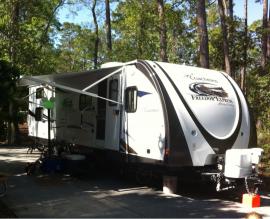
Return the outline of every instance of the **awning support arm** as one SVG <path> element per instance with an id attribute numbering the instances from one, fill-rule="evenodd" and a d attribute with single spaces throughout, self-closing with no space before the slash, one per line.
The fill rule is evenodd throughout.
<path id="1" fill-rule="evenodd" d="M 86 91 L 93 87 L 101 82 L 114 75 L 115 74 L 116 74 L 121 71 L 122 71 L 123 68 L 119 68 L 121 69 L 118 69 L 115 71 L 102 78 L 86 87 L 81 91 Z"/>

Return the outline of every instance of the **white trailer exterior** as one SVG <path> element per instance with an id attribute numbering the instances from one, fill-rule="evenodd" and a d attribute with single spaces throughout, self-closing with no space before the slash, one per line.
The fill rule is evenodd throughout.
<path id="1" fill-rule="evenodd" d="M 132 62 L 119 64 L 93 71 L 80 73 L 70 73 L 29 77 L 25 77 L 22 81 L 32 85 L 29 90 L 29 110 L 35 113 L 35 107 L 40 104 L 40 100 L 33 95 L 42 84 L 47 95 L 55 97 L 56 105 L 52 113 L 53 121 L 51 125 L 52 135 L 56 140 L 69 142 L 86 147 L 103 151 L 121 158 L 123 162 L 138 163 L 147 163 L 168 168 L 197 167 L 216 166 L 220 157 L 224 157 L 230 149 L 237 149 L 236 158 L 241 160 L 243 153 L 248 156 L 245 162 L 227 166 L 228 177 L 235 178 L 243 178 L 252 173 L 252 156 L 259 158 L 262 153 L 248 148 L 256 147 L 256 138 L 254 126 L 251 120 L 248 106 L 244 96 L 235 82 L 225 73 L 218 71 L 182 65 L 158 62 L 136 60 Z M 33 116 L 29 115 L 28 120 L 30 135 L 46 139 L 47 134 L 46 121 L 36 121 Z M 227 165 L 223 163 L 221 168 L 223 172 Z"/>
<path id="2" fill-rule="evenodd" d="M 28 126 L 28 130 L 29 136 L 31 136 L 42 139 L 46 139 L 48 136 L 48 120 L 47 122 L 48 112 L 43 108 L 42 103 L 42 97 L 46 97 L 49 98 L 54 97 L 55 94 L 53 89 L 52 88 L 46 89 L 45 90 L 43 86 L 37 85 L 39 86 L 29 86 L 29 111 L 27 120 Z M 43 114 L 42 119 L 41 121 L 36 121 L 35 118 L 36 108 L 40 108 Z M 55 139 L 55 130 L 51 129 L 51 137 Z M 55 116 L 56 111 L 54 110 L 50 112 L 54 118 Z"/>

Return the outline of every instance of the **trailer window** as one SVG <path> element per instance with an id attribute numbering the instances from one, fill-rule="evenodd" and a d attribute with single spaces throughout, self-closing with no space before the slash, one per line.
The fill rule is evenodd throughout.
<path id="1" fill-rule="evenodd" d="M 128 87 L 125 92 L 125 108 L 126 112 L 131 113 L 132 113 L 136 112 L 137 108 L 137 87 Z"/>
<path id="2" fill-rule="evenodd" d="M 110 80 L 109 87 L 109 99 L 116 101 L 118 100 L 118 80 L 116 79 L 112 79 L 114 80 Z M 109 102 L 109 106 L 115 106 L 116 104 L 117 103 Z"/>
<path id="3" fill-rule="evenodd" d="M 86 110 L 91 110 L 92 106 L 92 97 L 87 95 L 82 95 L 84 94 L 80 95 L 79 102 L 79 109 L 80 111 L 84 110 L 88 111 Z"/>
<path id="4" fill-rule="evenodd" d="M 37 107 L 35 110 L 35 121 L 42 121 L 43 115 L 43 111 L 44 111 L 43 107 Z"/>
<path id="5" fill-rule="evenodd" d="M 36 99 L 40 99 L 44 97 L 45 96 L 44 93 L 44 89 L 42 88 L 37 88 L 36 91 Z"/>

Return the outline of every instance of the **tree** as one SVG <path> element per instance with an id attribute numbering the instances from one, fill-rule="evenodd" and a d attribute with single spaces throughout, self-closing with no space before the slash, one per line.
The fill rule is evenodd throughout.
<path id="1" fill-rule="evenodd" d="M 25 74 L 49 73 L 54 71 L 55 61 L 55 50 L 52 39 L 54 35 L 55 30 L 59 28 L 59 23 L 56 18 L 56 13 L 59 8 L 59 0 L 43 1 L 36 1 L 32 0 L 26 1 L 12 0 L 0 1 L 0 15 L 2 19 L 0 21 L 0 43 L 1 47 L 0 56 L 1 58 L 10 62 L 15 59 L 15 64 L 18 69 Z"/>
<path id="2" fill-rule="evenodd" d="M 106 10 L 106 20 L 105 18 L 106 30 L 107 45 L 107 49 L 110 57 L 110 54 L 112 50 L 112 41 L 111 30 L 111 26 L 110 9 L 110 0 L 105 0 Z"/>
<path id="3" fill-rule="evenodd" d="M 228 0 L 228 6 L 229 16 L 231 20 L 232 22 L 233 20 L 233 7 L 234 5 L 233 0 Z"/>
<path id="4" fill-rule="evenodd" d="M 3 128 L 3 124 L 8 123 L 7 133 L 8 137 L 8 143 L 10 144 L 15 143 L 15 141 L 19 139 L 16 136 L 15 128 L 18 132 L 18 112 L 16 112 L 16 98 L 15 100 L 16 92 L 16 82 L 20 75 L 18 69 L 11 63 L 6 61 L 0 60 L 0 81 L 2 82 L 0 85 L 0 118 L 1 124 L 0 124 Z"/>
<path id="5" fill-rule="evenodd" d="M 199 60 L 200 66 L 205 68 L 209 68 L 209 53 L 208 40 L 207 21 L 206 17 L 205 0 L 198 0 L 197 3 L 197 17 L 198 29 L 198 33 L 200 45 L 199 56 L 200 56 Z"/>
<path id="6" fill-rule="evenodd" d="M 227 21 L 228 29 L 228 40 L 230 55 L 231 74 L 231 76 L 234 80 L 236 76 L 235 74 L 235 70 L 234 63 L 232 55 L 232 51 L 234 48 L 234 40 L 235 26 L 233 8 L 234 8 L 234 4 L 233 0 L 228 0 L 228 15 L 226 21 Z"/>
<path id="7" fill-rule="evenodd" d="M 222 36 L 223 52 L 225 63 L 225 70 L 230 76 L 231 74 L 231 67 L 229 55 L 229 48 L 227 36 L 227 27 L 225 19 L 225 14 L 224 10 L 223 1 L 222 0 L 218 0 L 218 9 L 220 17 L 221 26 L 222 30 Z"/>
<path id="8" fill-rule="evenodd" d="M 198 56 L 197 52 L 198 44 L 196 38 L 197 33 L 196 28 L 197 28 L 196 23 L 196 9 L 194 12 L 193 8 L 197 6 L 194 1 L 189 1 L 185 2 L 179 1 L 174 1 L 171 5 L 167 2 L 164 6 L 166 10 L 165 16 L 167 39 L 167 55 L 170 62 L 186 64 L 193 65 L 197 65 L 197 56 Z"/>
<path id="9" fill-rule="evenodd" d="M 114 59 L 120 61 L 129 61 L 133 59 L 158 59 L 159 55 L 159 32 L 156 25 L 152 25 L 158 23 L 158 19 L 156 7 L 156 0 L 150 0 L 152 1 L 144 0 L 128 0 L 119 3 L 116 9 L 113 14 L 113 29 L 117 37 L 112 44 L 114 44 L 113 51 Z"/>
<path id="10" fill-rule="evenodd" d="M 59 72 L 81 71 L 88 70 L 94 67 L 93 61 L 94 55 L 93 57 L 93 52 L 95 45 L 95 34 L 91 30 L 86 27 L 82 27 L 79 25 L 65 22 L 63 26 L 59 33 L 61 36 L 60 44 L 58 48 L 58 53 L 56 71 Z"/>
<path id="11" fill-rule="evenodd" d="M 39 72 L 47 73 L 52 71 L 54 67 L 53 59 L 50 60 L 54 53 L 54 48 L 50 41 L 49 36 L 51 29 L 55 24 L 56 27 L 55 13 L 52 14 L 52 10 L 59 2 L 58 0 L 46 1 L 36 1 L 32 0 L 26 1 L 12 0 L 0 1 L 0 15 L 2 19 L 0 21 L 0 44 L 1 46 L 0 59 L 8 61 L 13 69 L 18 69 L 18 72 L 25 74 L 31 74 L 34 72 Z M 8 120 L 8 139 L 9 143 L 15 142 L 18 135 L 18 124 L 16 120 Z M 14 98 L 9 102 L 9 108 L 7 111 L 10 118 L 18 114 L 18 100 Z M 55 12 L 57 11 L 56 7 Z"/>
<path id="12" fill-rule="evenodd" d="M 10 9 L 11 19 L 10 19 L 9 46 L 9 59 L 11 63 L 12 68 L 16 65 L 17 50 L 16 52 L 17 47 L 16 45 L 18 41 L 18 34 L 19 30 L 18 29 L 19 25 L 18 20 L 19 22 L 19 2 L 16 0 L 12 0 L 9 5 Z M 14 124 L 14 121 L 11 119 L 14 113 L 14 102 L 12 101 L 8 101 L 9 105 L 8 110 L 9 114 L 8 125 L 8 144 L 11 144 L 15 142 L 15 131 L 17 124 Z"/>
<path id="13" fill-rule="evenodd" d="M 248 2 L 249 1 L 245 0 L 244 5 L 244 51 L 243 62 L 243 66 L 241 70 L 241 80 L 240 87 L 245 94 L 247 89 L 245 83 L 247 63 L 247 58 L 248 40 L 248 25 L 247 21 L 248 17 Z"/>
<path id="14" fill-rule="evenodd" d="M 268 60 L 270 56 L 270 36 L 263 20 L 258 21 L 248 27 L 246 18 L 244 21 L 233 14 L 233 0 L 206 1 L 200 0 L 191 0 L 187 1 L 179 0 L 136 0 L 114 1 L 106 0 L 102 1 L 94 0 L 53 0 L 49 1 L 23 0 L 0 1 L 0 59 L 5 60 L 11 65 L 18 68 L 22 74 L 39 74 L 64 71 L 80 71 L 98 67 L 103 61 L 111 60 L 122 61 L 129 61 L 133 59 L 146 59 L 168 61 L 176 63 L 183 63 L 194 65 L 198 63 L 201 67 L 220 69 L 225 68 L 228 72 L 228 62 L 230 66 L 230 72 L 242 89 L 249 88 L 249 98 L 258 96 L 256 88 L 264 87 L 267 81 L 263 75 L 268 71 Z M 60 24 L 57 15 L 58 11 L 63 5 L 79 7 L 85 7 L 92 12 L 93 18 L 88 20 L 92 22 L 84 26 L 70 23 Z M 258 105 L 258 118 L 267 118 L 267 112 L 262 109 L 263 105 L 251 100 L 253 106 Z M 263 59 L 262 46 L 265 52 L 265 44 L 262 40 L 267 35 L 266 57 Z M 264 16 L 267 20 L 269 28 L 270 22 L 265 8 Z M 263 60 L 265 64 L 263 74 L 261 70 Z M 269 2 L 264 0 L 264 9 Z M 115 8 L 111 15 L 110 8 Z M 257 58 L 262 55 L 262 60 Z M 264 99 L 262 103 L 268 103 Z M 261 77 L 256 76 L 261 73 Z M 12 104 L 16 105 L 15 100 Z"/>
<path id="15" fill-rule="evenodd" d="M 261 62 L 262 70 L 261 75 L 265 75 L 266 73 L 267 54 L 267 35 L 268 17 L 268 0 L 263 0 L 263 11 L 262 28 L 262 57 Z"/>
<path id="16" fill-rule="evenodd" d="M 158 11 L 159 17 L 160 41 L 160 57 L 161 61 L 167 62 L 168 61 L 167 52 L 167 33 L 165 20 L 164 9 L 164 4 L 163 0 L 157 0 Z"/>
<path id="17" fill-rule="evenodd" d="M 268 21 L 267 28 L 268 26 L 267 30 L 268 28 L 267 37 L 268 35 L 267 40 L 267 60 L 269 60 L 270 58 L 270 6 L 269 8 L 268 17 Z"/>
<path id="18" fill-rule="evenodd" d="M 11 63 L 12 67 L 13 66 L 15 65 L 17 52 L 16 51 L 16 45 L 18 40 L 19 24 L 19 1 L 17 0 L 12 0 L 9 5 L 10 9 L 11 19 L 10 20 L 10 25 L 9 40 L 10 38 L 9 47 L 9 59 Z"/>
<path id="19" fill-rule="evenodd" d="M 41 49 L 44 45 L 44 43 L 45 45 L 48 38 L 48 33 L 51 26 L 52 24 L 54 20 L 55 22 L 55 16 L 57 12 L 57 11 L 60 7 L 64 5 L 65 1 L 66 0 L 58 0 L 58 2 L 56 2 L 55 6 L 53 6 L 52 10 L 48 17 L 47 23 L 44 29 L 44 30 L 41 35 L 40 40 L 40 44 L 39 49 Z"/>
<path id="20" fill-rule="evenodd" d="M 99 30 L 96 14 L 96 2 L 97 4 L 96 0 L 93 0 L 93 2 L 91 7 L 92 17 L 93 15 L 93 20 L 95 28 L 95 43 L 93 55 L 94 57 L 94 69 L 97 69 L 98 63 L 98 57 L 99 41 Z"/>

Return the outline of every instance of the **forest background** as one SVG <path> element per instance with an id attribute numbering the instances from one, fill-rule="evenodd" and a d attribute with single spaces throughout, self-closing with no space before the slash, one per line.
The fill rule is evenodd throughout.
<path id="1" fill-rule="evenodd" d="M 91 0 L 0 0 L 0 6 L 0 136 L 1 140 L 10 143 L 18 143 L 20 139 L 18 124 L 25 121 L 27 109 L 26 100 L 22 97 L 27 95 L 27 91 L 17 86 L 17 81 L 20 76 L 82 71 L 99 68 L 102 63 L 111 61 L 124 62 L 139 59 L 158 60 L 226 71 L 237 82 L 247 97 L 256 122 L 258 139 L 258 144 L 265 149 L 267 163 L 270 164 L 270 53 L 270 8 L 267 0 L 242 0 L 243 18 L 236 15 L 234 9 L 236 1 L 232 0 Z M 260 18 L 248 24 L 248 9 L 249 5 L 261 4 Z M 63 22 L 63 11 L 70 16 L 76 17 L 88 10 L 89 22 Z"/>

